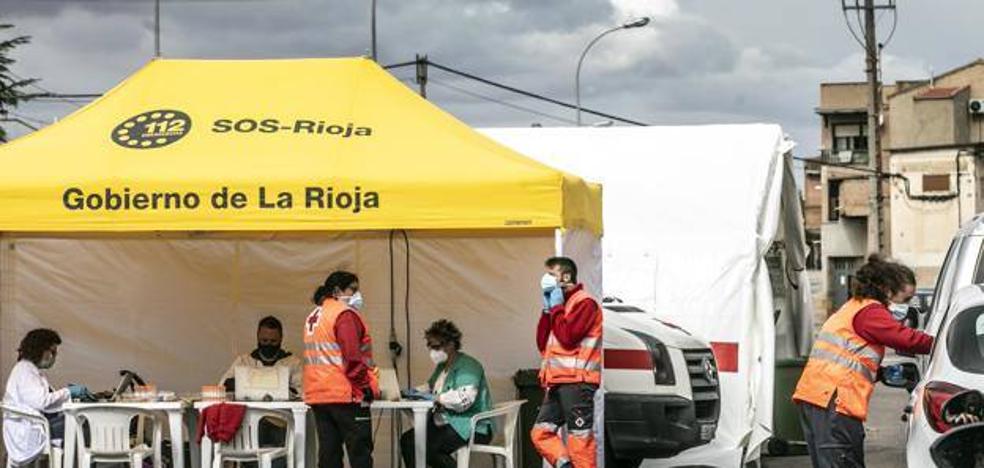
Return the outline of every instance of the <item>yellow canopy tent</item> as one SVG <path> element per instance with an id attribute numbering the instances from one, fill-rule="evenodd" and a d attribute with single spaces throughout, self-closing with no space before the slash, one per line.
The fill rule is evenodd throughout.
<path id="1" fill-rule="evenodd" d="M 371 61 L 364 59 L 313 59 L 307 60 L 241 61 L 156 60 L 87 107 L 51 127 L 3 146 L 0 156 L 0 231 L 242 231 L 411 229 L 586 228 L 599 234 L 601 227 L 598 191 L 578 178 L 546 166 L 487 139 L 420 98 Z"/>
<path id="2" fill-rule="evenodd" d="M 431 370 L 421 332 L 433 319 L 450 318 L 465 332 L 464 349 L 484 362 L 497 401 L 512 398 L 510 377 L 517 369 L 537 366 L 538 358 L 533 339 L 540 306 L 537 283 L 544 258 L 561 252 L 578 258 L 585 282 L 600 286 L 601 188 L 525 157 L 482 136 L 419 97 L 371 61 L 357 58 L 247 61 L 155 60 L 87 107 L 49 127 L 0 147 L 0 372 L 4 377 L 16 360 L 16 345 L 27 330 L 44 325 L 61 332 L 64 342 L 51 378 L 56 386 L 73 380 L 101 390 L 115 383 L 115 369 L 131 368 L 164 389 L 186 392 L 217 381 L 235 355 L 254 348 L 256 321 L 272 313 L 285 323 L 285 347 L 298 353 L 311 293 L 333 269 L 344 268 L 359 274 L 366 299 L 365 311 L 376 343 L 377 362 L 391 363 L 386 343 L 396 337 L 410 354 L 397 361 L 405 384 L 407 361 L 415 384 L 423 381 Z M 394 230 L 409 230 L 409 240 L 394 236 Z"/>

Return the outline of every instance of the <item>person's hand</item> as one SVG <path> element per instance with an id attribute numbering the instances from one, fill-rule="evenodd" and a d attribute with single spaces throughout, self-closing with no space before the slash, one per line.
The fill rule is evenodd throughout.
<path id="1" fill-rule="evenodd" d="M 373 403 L 375 396 L 370 386 L 365 388 L 361 389 L 362 395 L 362 406 L 367 407 Z"/>
<path id="2" fill-rule="evenodd" d="M 545 294 L 545 301 L 548 310 L 556 306 L 564 304 L 564 295 L 562 289 L 559 287 L 552 289 L 549 294 Z"/>
<path id="3" fill-rule="evenodd" d="M 88 389 L 85 386 L 76 384 L 69 384 L 68 387 L 72 399 L 81 398 L 89 393 Z"/>

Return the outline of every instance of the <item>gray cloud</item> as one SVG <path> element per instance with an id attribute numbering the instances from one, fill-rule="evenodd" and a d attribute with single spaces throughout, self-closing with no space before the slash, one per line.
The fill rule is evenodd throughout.
<path id="1" fill-rule="evenodd" d="M 601 41 L 585 62 L 582 91 L 585 105 L 657 124 L 684 124 L 765 121 L 779 123 L 801 143 L 800 154 L 811 154 L 819 139 L 818 119 L 814 114 L 820 81 L 863 79 L 860 51 L 847 32 L 837 2 L 809 0 L 759 0 L 751 3 L 722 0 L 425 0 L 379 0 L 380 63 L 410 61 L 416 53 L 426 53 L 435 61 L 522 88 L 573 101 L 573 76 L 578 55 L 592 36 L 640 11 L 662 12 L 646 30 L 621 31 Z M 367 2 L 342 0 L 163 0 L 162 41 L 165 56 L 201 58 L 263 58 L 362 55 L 369 49 Z M 152 58 L 152 2 L 148 0 L 0 0 L 0 18 L 17 24 L 16 32 L 32 35 L 35 41 L 16 52 L 18 73 L 43 79 L 43 86 L 62 92 L 104 92 Z M 937 73 L 973 59 L 980 52 L 958 44 L 975 44 L 984 7 L 977 0 L 948 0 L 941 2 L 907 2 L 901 5 L 898 33 L 886 52 L 885 73 L 888 78 L 924 77 L 931 66 Z M 477 126 L 559 124 L 551 116 L 570 120 L 574 113 L 432 71 L 429 98 L 470 124 Z M 64 116 L 75 107 L 59 102 L 29 104 L 17 112 L 44 120 Z M 466 93 L 477 93 L 539 112 L 545 116 L 482 100 Z M 393 71 L 400 78 L 410 78 L 412 69 Z"/>

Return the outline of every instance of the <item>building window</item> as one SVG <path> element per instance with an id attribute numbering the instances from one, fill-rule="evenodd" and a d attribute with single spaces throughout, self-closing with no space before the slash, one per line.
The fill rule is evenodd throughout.
<path id="1" fill-rule="evenodd" d="M 840 188 L 841 180 L 828 180 L 828 221 L 838 221 L 840 217 Z"/>
<path id="2" fill-rule="evenodd" d="M 950 174 L 924 174 L 922 177 L 922 187 L 924 192 L 948 192 L 951 190 L 950 181 Z"/>
<path id="3" fill-rule="evenodd" d="M 833 126 L 833 152 L 848 151 L 867 151 L 867 133 L 865 124 L 837 124 Z"/>
<path id="4" fill-rule="evenodd" d="M 861 123 L 853 123 L 851 124 L 835 124 L 831 126 L 832 138 L 832 146 L 830 150 L 831 159 L 836 162 L 843 164 L 868 164 L 868 140 L 867 136 L 866 125 Z"/>

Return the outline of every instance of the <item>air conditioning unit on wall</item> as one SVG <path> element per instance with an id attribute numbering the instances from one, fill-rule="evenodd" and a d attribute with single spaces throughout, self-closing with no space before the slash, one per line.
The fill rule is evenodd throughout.
<path id="1" fill-rule="evenodd" d="M 984 99 L 973 99 L 969 101 L 968 108 L 970 114 L 977 115 L 984 115 Z"/>

